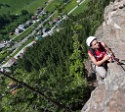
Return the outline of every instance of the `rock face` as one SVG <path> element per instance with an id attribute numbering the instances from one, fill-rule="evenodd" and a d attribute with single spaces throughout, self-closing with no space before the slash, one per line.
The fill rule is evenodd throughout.
<path id="1" fill-rule="evenodd" d="M 100 83 L 92 93 L 90 98 L 83 108 L 81 112 L 125 112 L 125 68 L 125 44 L 125 0 L 117 0 L 113 3 L 109 3 L 111 4 L 105 8 L 104 18 L 104 22 L 103 23 L 98 29 L 95 35 L 96 36 L 98 37 L 98 40 L 100 40 L 106 43 L 112 50 L 115 54 L 117 58 L 118 57 L 123 64 L 124 65 L 117 65 L 117 63 L 116 62 L 108 64 L 108 74 L 107 76 L 102 83 Z"/>

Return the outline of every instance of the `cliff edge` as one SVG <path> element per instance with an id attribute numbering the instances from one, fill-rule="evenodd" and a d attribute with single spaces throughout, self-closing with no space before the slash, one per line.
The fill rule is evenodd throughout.
<path id="1" fill-rule="evenodd" d="M 105 42 L 112 50 L 115 54 L 115 56 L 119 58 L 121 63 L 121 65 L 118 65 L 116 62 L 108 64 L 108 74 L 107 76 L 102 83 L 100 83 L 92 93 L 90 98 L 87 102 L 83 108 L 81 112 L 125 112 L 125 64 L 125 33 L 125 0 L 117 0 L 114 2 L 110 3 L 110 5 L 105 8 L 104 15 L 104 21 L 101 26 L 100 26 L 96 32 L 95 36 L 99 37 L 98 38 L 98 40 Z"/>

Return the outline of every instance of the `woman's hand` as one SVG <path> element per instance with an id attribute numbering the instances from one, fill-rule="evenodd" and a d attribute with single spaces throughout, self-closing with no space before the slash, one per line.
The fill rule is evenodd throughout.
<path id="1" fill-rule="evenodd" d="M 106 54 L 103 59 L 103 60 L 107 61 L 105 60 L 110 60 L 111 58 Z"/>

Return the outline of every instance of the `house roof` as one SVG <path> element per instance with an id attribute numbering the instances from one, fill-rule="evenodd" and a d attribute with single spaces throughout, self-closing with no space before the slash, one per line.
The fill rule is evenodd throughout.
<path id="1" fill-rule="evenodd" d="M 37 10 L 42 10 L 44 8 L 42 7 L 38 7 Z"/>
<path id="2" fill-rule="evenodd" d="M 14 58 L 10 58 L 12 59 L 9 59 L 7 66 L 10 67 L 18 61 Z"/>
<path id="3" fill-rule="evenodd" d="M 15 30 L 16 33 L 22 32 L 24 30 L 17 28 Z"/>
<path id="4" fill-rule="evenodd" d="M 9 35 L 13 35 L 14 33 L 15 32 L 10 32 Z"/>
<path id="5" fill-rule="evenodd" d="M 29 24 L 33 22 L 29 20 L 25 22 L 27 23 L 25 24 Z"/>
<path id="6" fill-rule="evenodd" d="M 21 24 L 17 27 L 20 28 L 24 28 L 26 26 L 23 24 Z"/>
<path id="7" fill-rule="evenodd" d="M 1 48 L 5 47 L 5 44 L 0 44 L 0 48 Z"/>
<path id="8" fill-rule="evenodd" d="M 53 23 L 53 21 L 49 21 L 49 24 L 52 25 Z"/>
<path id="9" fill-rule="evenodd" d="M 36 19 L 37 17 L 36 16 L 32 16 L 32 19 Z"/>
<path id="10" fill-rule="evenodd" d="M 38 41 L 42 40 L 43 37 L 41 36 L 39 36 L 37 37 Z"/>
<path id="11" fill-rule="evenodd" d="M 55 17 L 53 21 L 56 22 L 60 19 L 57 17 L 56 18 Z"/>
<path id="12" fill-rule="evenodd" d="M 17 83 L 13 81 L 9 82 L 8 85 L 9 87 L 15 85 Z"/>

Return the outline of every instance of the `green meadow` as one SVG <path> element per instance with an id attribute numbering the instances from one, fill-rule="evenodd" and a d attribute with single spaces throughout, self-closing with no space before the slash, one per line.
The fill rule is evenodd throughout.
<path id="1" fill-rule="evenodd" d="M 87 5 L 89 0 L 85 0 L 85 2 L 80 5 L 79 6 L 79 7 L 75 9 L 75 10 L 71 13 L 76 15 L 83 12 L 88 6 Z"/>
<path id="2" fill-rule="evenodd" d="M 58 2 L 53 0 L 48 6 L 46 9 L 46 10 L 50 12 L 54 10 L 55 8 L 56 10 L 56 4 L 57 6 Z"/>
<path id="3" fill-rule="evenodd" d="M 31 13 L 34 13 L 38 7 L 43 7 L 47 6 L 43 3 L 48 0 L 0 0 L 0 10 L 0 14 L 8 13 L 15 14 L 20 14 L 21 10 L 26 10 Z M 2 3 L 3 5 L 1 7 L 1 5 Z M 5 4 L 5 7 L 4 5 Z"/>
<path id="4" fill-rule="evenodd" d="M 67 13 L 71 10 L 76 6 L 77 6 L 78 3 L 76 1 L 78 0 L 71 0 L 71 2 L 67 4 L 63 11 L 66 13 Z"/>
<path id="5" fill-rule="evenodd" d="M 44 7 L 47 5 L 43 3 L 48 1 L 50 0 L 0 0 L 0 14 L 8 13 L 15 14 L 20 14 L 21 12 L 21 10 L 26 10 L 31 13 L 34 13 L 37 9 L 39 7 Z M 73 0 L 65 6 L 63 12 L 67 13 L 73 8 L 79 4 L 75 1 L 77 0 Z M 54 10 L 56 7 L 56 5 L 59 3 L 55 0 L 53 0 L 46 9 L 46 10 L 50 12 Z M 81 12 L 85 9 L 86 5 L 86 4 L 88 1 L 89 0 L 86 0 L 85 3 L 84 3 L 80 6 L 74 11 L 73 12 L 72 14 L 76 14 Z M 5 6 L 1 6 L 2 3 L 4 5 L 5 3 Z"/>

